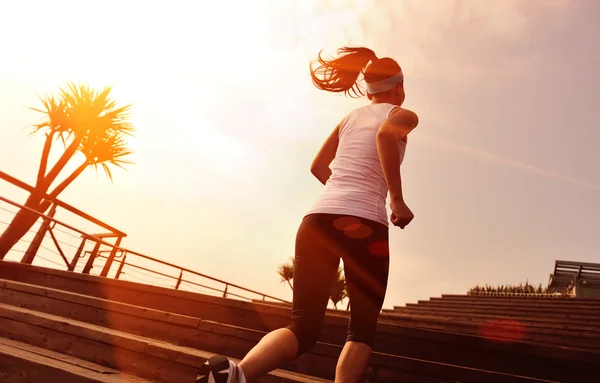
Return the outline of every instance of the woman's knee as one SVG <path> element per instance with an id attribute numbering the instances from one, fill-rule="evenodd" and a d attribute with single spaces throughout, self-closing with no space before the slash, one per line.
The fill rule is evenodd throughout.
<path id="1" fill-rule="evenodd" d="M 318 340 L 320 332 L 320 326 L 310 325 L 308 323 L 300 321 L 292 321 L 292 323 L 286 327 L 295 334 L 298 342 L 298 353 L 297 357 L 306 353 L 310 352 L 314 347 Z"/>
<path id="2" fill-rule="evenodd" d="M 361 344 L 372 348 L 375 339 L 376 331 L 377 324 L 365 324 L 359 325 L 350 325 L 348 331 L 346 342 L 352 342 Z"/>

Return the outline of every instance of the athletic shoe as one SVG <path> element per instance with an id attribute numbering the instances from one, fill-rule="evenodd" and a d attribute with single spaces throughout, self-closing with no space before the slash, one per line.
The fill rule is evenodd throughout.
<path id="1" fill-rule="evenodd" d="M 199 377 L 197 378 L 196 383 L 246 383 L 246 380 L 242 370 L 239 366 L 225 357 L 226 356 L 217 355 L 210 358 L 205 364 L 201 370 L 202 371 Z"/>

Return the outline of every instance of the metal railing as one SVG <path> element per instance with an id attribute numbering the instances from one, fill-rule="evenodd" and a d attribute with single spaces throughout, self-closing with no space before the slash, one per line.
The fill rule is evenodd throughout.
<path id="1" fill-rule="evenodd" d="M 160 285 L 156 280 L 167 281 L 167 286 L 180 290 L 184 286 L 195 292 L 200 292 L 199 288 L 222 297 L 232 297 L 252 301 L 257 297 L 247 297 L 248 293 L 260 297 L 264 301 L 269 300 L 288 303 L 286 300 L 269 295 L 180 266 L 122 247 L 121 242 L 127 234 L 61 201 L 46 196 L 52 204 L 47 215 L 0 195 L 1 201 L 19 210 L 23 209 L 41 218 L 41 223 L 37 230 L 29 230 L 35 236 L 29 243 L 27 250 L 19 250 L 24 253 L 21 262 L 31 264 L 36 257 L 40 257 L 37 250 L 44 248 L 43 241 L 49 238 L 55 248 L 54 254 L 60 257 L 59 262 L 45 258 L 41 258 L 55 266 L 63 267 L 70 271 L 91 274 L 96 262 L 104 260 L 100 276 L 107 277 L 114 272 L 114 279 L 121 279 L 126 274 L 146 284 Z M 101 234 L 90 234 L 53 217 L 58 206 L 108 231 Z M 33 187 L 1 171 L 0 178 L 30 193 L 33 191 Z M 69 234 L 73 237 L 78 237 L 81 242 L 76 246 L 58 238 L 57 231 Z M 70 259 L 63 247 L 66 245 L 77 249 Z M 154 282 L 143 278 L 142 276 L 154 277 Z M 204 280 L 203 284 L 190 278 L 198 278 Z M 16 213 L 0 207 L 0 211 Z M 108 242 L 108 238 L 115 238 L 115 243 Z M 167 271 L 174 270 L 176 275 L 171 275 Z M 209 286 L 209 282 L 219 286 Z M 91 250 L 86 249 L 90 244 Z M 136 262 L 132 263 L 132 257 Z M 156 270 L 160 266 L 162 270 Z"/>
<path id="2" fill-rule="evenodd" d="M 553 292 L 541 293 L 533 292 L 529 293 L 523 292 L 516 292 L 484 291 L 468 292 L 467 295 L 470 296 L 488 296 L 511 297 L 536 297 L 547 298 L 564 297 L 568 297 L 573 294 L 567 289 L 563 291 L 559 292 Z"/>

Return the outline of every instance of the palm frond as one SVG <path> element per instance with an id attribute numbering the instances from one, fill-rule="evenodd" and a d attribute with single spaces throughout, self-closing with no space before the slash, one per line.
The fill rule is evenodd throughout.
<path id="1" fill-rule="evenodd" d="M 94 167 L 97 171 L 101 169 L 112 182 L 111 167 L 125 168 L 125 165 L 132 164 L 128 157 L 133 153 L 127 145 L 125 137 L 133 135 L 136 130 L 130 120 L 130 105 L 118 106 L 116 101 L 110 97 L 111 87 L 106 87 L 101 90 L 92 89 L 89 85 L 69 82 L 55 95 L 38 96 L 41 106 L 30 109 L 44 115 L 42 121 L 32 126 L 29 134 L 44 133 L 46 137 L 38 171 L 36 187 L 46 193 L 77 151 L 81 151 L 86 159 L 71 176 L 67 177 L 55 190 L 59 193 L 84 171 L 89 166 Z M 62 141 L 65 150 L 51 167 L 48 163 L 49 153 L 54 150 L 52 143 L 57 139 Z"/>
<path id="2" fill-rule="evenodd" d="M 89 135 L 84 137 L 81 142 L 79 149 L 86 157 L 86 161 L 98 171 L 98 166 L 101 166 L 104 172 L 111 182 L 113 181 L 112 174 L 109 165 L 115 166 L 124 170 L 126 165 L 134 163 L 126 158 L 133 153 L 128 147 L 125 141 L 122 133 L 109 130 L 103 135 Z"/>
<path id="3" fill-rule="evenodd" d="M 51 134 L 58 133 L 57 136 L 61 136 L 63 132 L 69 130 L 65 123 L 67 112 L 65 103 L 61 99 L 57 99 L 55 96 L 49 95 L 51 96 L 39 96 L 40 101 L 45 109 L 29 108 L 32 110 L 44 114 L 47 118 L 40 123 L 33 125 L 30 134 L 34 134 L 44 130 Z"/>
<path id="4" fill-rule="evenodd" d="M 278 273 L 280 277 L 282 283 L 288 282 L 294 278 L 294 268 L 292 264 L 281 264 L 278 269 Z"/>
<path id="5" fill-rule="evenodd" d="M 348 296 L 347 286 L 344 274 L 343 275 L 343 270 L 340 266 L 337 271 L 336 279 L 330 288 L 329 298 L 337 308 L 337 304 Z"/>
<path id="6" fill-rule="evenodd" d="M 128 113 L 130 106 L 117 107 L 116 101 L 110 98 L 111 87 L 107 87 L 100 91 L 92 89 L 87 84 L 82 84 L 68 83 L 67 88 L 61 88 L 60 97 L 68 107 L 68 120 L 72 133 L 77 135 L 94 134 L 102 134 L 103 131 L 110 130 L 116 130 L 131 135 L 135 130 L 130 122 Z"/>
<path id="7" fill-rule="evenodd" d="M 135 129 L 129 120 L 129 105 L 118 107 L 116 101 L 110 98 L 111 87 L 106 87 L 102 90 L 94 90 L 89 85 L 70 82 L 65 87 L 61 87 L 58 97 L 52 96 L 41 97 L 43 108 L 34 110 L 46 114 L 47 119 L 34 127 L 34 132 L 49 128 L 67 147 L 67 141 L 74 138 L 78 149 L 85 155 L 87 163 L 98 170 L 102 168 L 107 176 L 112 182 L 112 174 L 109 165 L 121 167 L 133 163 L 126 158 L 133 152 L 127 147 L 124 136 L 133 136 Z"/>

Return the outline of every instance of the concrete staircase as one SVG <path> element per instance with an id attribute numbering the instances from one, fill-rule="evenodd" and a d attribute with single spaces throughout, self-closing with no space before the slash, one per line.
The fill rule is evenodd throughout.
<path id="1" fill-rule="evenodd" d="M 149 381 L 124 374 L 116 370 L 69 356 L 64 354 L 33 346 L 29 344 L 0 337 L 0 381 L 8 383 L 23 382 L 53 382 L 76 383 L 80 382 L 91 383 L 101 382 L 110 383 L 124 382 L 141 383 Z"/>
<path id="2" fill-rule="evenodd" d="M 382 317 L 391 322 L 409 324 L 414 327 L 439 329 L 483 336 L 500 341 L 521 341 L 600 352 L 600 299 L 581 299 L 564 297 L 478 296 L 444 295 L 440 298 L 433 298 L 402 307 L 398 306 L 391 310 L 384 310 Z"/>
<path id="3" fill-rule="evenodd" d="M 279 304 L 239 301 L 129 282 L 8 262 L 0 262 L 0 382 L 193 382 L 204 360 L 216 353 L 239 359 L 268 331 L 288 325 L 290 308 Z M 600 360 L 596 337 L 587 342 L 577 337 L 582 345 L 559 344 L 552 329 L 545 329 L 555 344 L 538 334 L 541 338 L 516 339 L 488 336 L 474 330 L 476 325 L 468 321 L 458 321 L 438 316 L 408 314 L 396 309 L 382 315 L 366 382 L 423 382 L 428 383 L 507 382 L 586 382 L 582 378 L 597 373 Z M 323 382 L 333 380 L 336 360 L 344 343 L 348 313 L 329 311 L 319 342 L 313 351 L 265 377 L 261 382 Z"/>

